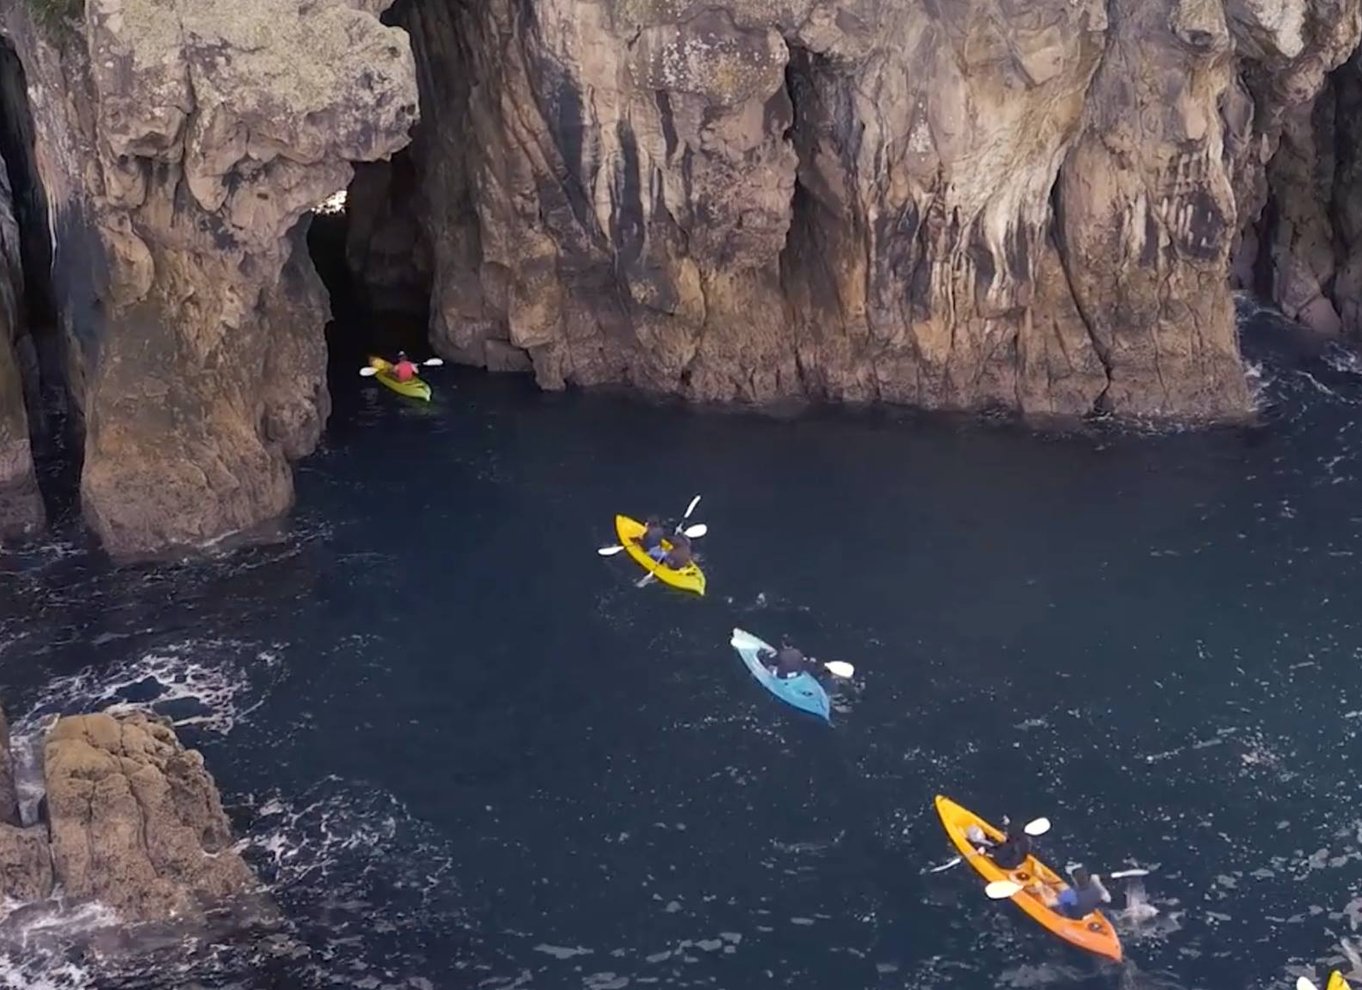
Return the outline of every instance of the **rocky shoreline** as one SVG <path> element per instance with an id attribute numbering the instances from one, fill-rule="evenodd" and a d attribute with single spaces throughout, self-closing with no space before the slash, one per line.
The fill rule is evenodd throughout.
<path id="1" fill-rule="evenodd" d="M 114 912 L 120 924 L 202 920 L 211 909 L 232 898 L 252 892 L 258 883 L 233 844 L 230 828 L 217 791 L 199 753 L 183 748 L 166 719 L 141 712 L 71 716 L 58 719 L 43 740 L 43 779 L 45 795 L 37 823 L 21 825 L 7 729 L 0 740 L 0 898 L 31 904 L 58 896 L 66 907 L 95 901 Z"/>
<path id="2" fill-rule="evenodd" d="M 1230 290 L 1249 287 L 1316 329 L 1339 336 L 1362 332 L 1362 173 L 1349 128 L 1362 84 L 1362 0 L 1183 0 L 927 5 L 914 0 L 732 0 L 716 5 L 547 0 L 452 5 L 422 0 L 180 0 L 91 0 L 82 5 L 11 3 L 0 16 L 0 143 L 10 184 L 0 198 L 0 536 L 33 533 L 44 521 L 31 453 L 49 418 L 35 395 L 62 394 L 84 519 L 113 554 L 140 555 L 210 542 L 283 515 L 294 501 L 291 463 L 314 449 L 329 411 L 323 331 L 331 306 L 305 245 L 312 210 L 348 189 L 347 274 L 371 308 L 428 317 L 428 342 L 441 356 L 494 370 L 532 373 L 544 388 L 611 385 L 705 401 L 765 403 L 783 399 L 901 403 L 952 411 L 1000 408 L 1035 417 L 1124 416 L 1199 422 L 1239 421 L 1251 415 Z"/>

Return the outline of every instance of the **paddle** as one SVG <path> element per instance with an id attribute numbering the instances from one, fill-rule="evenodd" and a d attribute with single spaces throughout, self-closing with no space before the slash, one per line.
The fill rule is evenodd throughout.
<path id="1" fill-rule="evenodd" d="M 822 662 L 824 667 L 835 676 L 848 679 L 854 677 L 855 669 L 853 665 L 847 662 L 839 661 Z"/>
<path id="2" fill-rule="evenodd" d="M 436 367 L 443 366 L 444 362 L 440 357 L 433 357 L 421 363 L 425 367 Z M 371 365 L 367 365 L 359 370 L 359 374 L 364 377 L 371 377 L 377 374 L 377 369 Z"/>
<path id="3" fill-rule="evenodd" d="M 1000 880 L 988 884 L 985 889 L 986 895 L 992 899 L 1004 899 L 1012 897 L 1023 889 L 1022 885 L 1006 880 Z M 1150 870 L 1145 869 L 1133 869 L 1109 874 L 1107 879 L 1116 879 L 1149 875 Z M 1045 822 L 1044 818 L 1037 821 Z M 1048 822 L 1046 824 L 1048 830 Z"/>
<path id="4" fill-rule="evenodd" d="M 1024 833 L 1033 836 L 1041 836 L 1050 830 L 1051 824 L 1047 818 L 1041 817 L 1027 823 L 1023 828 Z M 957 856 L 945 863 L 927 870 L 928 873 L 937 873 L 951 868 L 963 862 L 964 857 Z"/>
<path id="5" fill-rule="evenodd" d="M 1296 985 L 1296 990 L 1318 990 L 1317 986 L 1310 980 L 1303 976 L 1298 978 Z"/>
<path id="6" fill-rule="evenodd" d="M 697 524 L 683 531 L 686 536 L 693 539 L 704 536 L 707 532 L 707 524 Z M 598 548 L 597 553 L 602 556 L 612 556 L 620 552 L 625 548 L 621 545 L 614 545 Z"/>
<path id="7" fill-rule="evenodd" d="M 692 513 L 701 499 L 701 495 L 697 494 L 690 502 L 686 510 L 678 524 L 677 531 L 680 532 L 682 526 Z"/>

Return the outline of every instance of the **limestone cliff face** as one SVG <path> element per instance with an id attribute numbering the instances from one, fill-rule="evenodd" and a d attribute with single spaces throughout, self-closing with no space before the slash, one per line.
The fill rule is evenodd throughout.
<path id="1" fill-rule="evenodd" d="M 48 194 L 68 381 L 84 421 L 84 513 L 111 549 L 135 552 L 212 539 L 283 512 L 293 497 L 288 463 L 313 447 L 326 414 L 321 327 L 328 305 L 302 244 L 307 210 L 350 181 L 347 259 L 367 301 L 379 309 L 429 313 L 429 339 L 444 356 L 497 370 L 532 371 L 543 386 L 619 384 L 703 400 L 888 401 L 951 409 L 1005 408 L 1033 416 L 1120 415 L 1211 421 L 1249 414 L 1230 296 L 1232 283 L 1264 288 L 1291 314 L 1328 331 L 1362 331 L 1362 173 L 1353 123 L 1362 104 L 1358 0 L 485 0 L 400 0 L 379 24 L 387 0 L 91 0 L 64 45 L 42 39 L 20 3 L 0 8 L 29 77 L 38 169 Z M 0 331 L 0 519 L 37 519 L 8 339 Z"/>
<path id="2" fill-rule="evenodd" d="M 407 35 L 378 23 L 376 2 L 355 0 L 86 0 L 84 19 L 59 34 L 34 30 L 23 5 L 12 5 L 5 33 L 16 41 L 28 76 L 38 167 L 50 203 L 55 244 L 53 274 L 68 351 L 68 381 L 84 421 L 84 460 L 81 487 L 84 514 L 110 549 L 128 554 L 199 543 L 280 515 L 292 504 L 290 460 L 313 449 L 328 411 L 322 331 L 329 305 L 302 244 L 306 213 L 349 182 L 352 162 L 383 158 L 406 143 L 418 101 Z"/>
<path id="3" fill-rule="evenodd" d="M 403 0 L 394 15 L 412 36 L 429 107 L 405 162 L 417 187 L 375 207 L 390 172 L 366 177 L 350 257 L 374 298 L 412 279 L 429 279 L 432 342 L 448 356 L 498 369 L 532 368 L 542 385 L 620 383 L 702 399 L 766 400 L 785 396 L 905 402 L 953 409 L 999 405 L 1031 414 L 1116 413 L 1186 419 L 1232 419 L 1248 412 L 1227 274 L 1232 251 L 1264 210 L 1276 147 L 1308 119 L 1326 77 L 1358 44 L 1357 0 L 1147 0 L 923 3 L 913 0 L 730 0 L 720 6 L 676 0 L 491 0 L 474 6 Z M 1298 268 L 1308 243 L 1280 251 Z"/>

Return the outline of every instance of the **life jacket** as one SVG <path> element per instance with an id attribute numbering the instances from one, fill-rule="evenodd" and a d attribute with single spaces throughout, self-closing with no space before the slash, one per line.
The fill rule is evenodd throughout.
<path id="1" fill-rule="evenodd" d="M 405 382 L 410 380 L 416 376 L 416 365 L 407 359 L 396 363 L 393 367 L 393 376 L 400 382 Z"/>

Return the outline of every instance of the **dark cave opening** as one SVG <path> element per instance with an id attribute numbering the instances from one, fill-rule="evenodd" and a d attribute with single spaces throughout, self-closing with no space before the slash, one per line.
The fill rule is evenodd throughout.
<path id="1" fill-rule="evenodd" d="M 432 285 L 429 249 L 417 214 L 423 208 L 413 147 L 422 140 L 424 120 L 438 95 L 430 93 L 431 81 L 418 72 L 423 119 L 412 130 L 412 144 L 396 153 L 390 160 L 355 164 L 355 173 L 346 191 L 312 216 L 307 238 L 311 258 L 330 296 L 332 314 L 325 331 L 328 349 L 328 376 L 334 397 L 336 383 L 352 380 L 371 354 L 390 358 L 400 349 L 415 357 L 432 355 L 428 338 Z M 404 28 L 412 37 L 413 47 L 419 51 L 421 37 L 410 21 L 415 15 L 415 0 L 398 0 L 379 17 L 384 24 Z"/>
<path id="2" fill-rule="evenodd" d="M 415 356 L 429 353 L 427 338 L 429 291 L 418 285 L 393 287 L 384 282 L 384 273 L 374 269 L 374 235 L 385 225 L 388 201 L 365 192 L 369 184 L 390 182 L 389 173 L 398 165 L 385 162 L 359 165 L 350 187 L 312 215 L 307 237 L 311 259 L 330 296 L 331 317 L 325 329 L 328 351 L 328 379 L 333 383 L 351 380 L 372 354 L 391 358 L 400 349 Z"/>
<path id="3" fill-rule="evenodd" d="M 35 467 L 49 520 L 59 520 L 75 514 L 83 449 L 78 421 L 68 388 L 68 359 L 52 277 L 53 235 L 49 225 L 49 208 L 36 163 L 33 122 L 25 73 L 19 56 L 8 40 L 0 37 L 0 156 L 3 160 L 13 214 L 19 234 L 19 269 L 12 282 L 15 293 L 14 349 L 22 381 Z"/>

